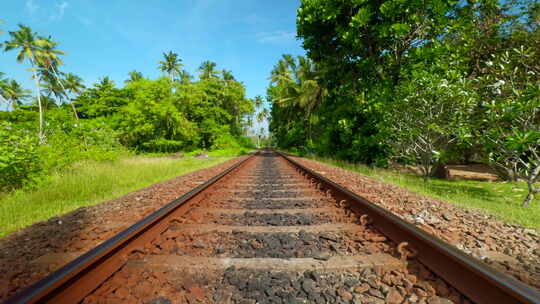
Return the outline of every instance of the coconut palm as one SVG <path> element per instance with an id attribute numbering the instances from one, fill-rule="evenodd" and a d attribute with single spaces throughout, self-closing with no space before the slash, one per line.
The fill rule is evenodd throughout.
<path id="1" fill-rule="evenodd" d="M 209 79 L 217 76 L 218 73 L 215 69 L 217 65 L 217 64 L 211 61 L 204 61 L 200 66 L 198 69 L 199 73 L 199 78 L 202 79 Z"/>
<path id="2" fill-rule="evenodd" d="M 77 118 L 78 121 L 79 117 L 74 104 L 73 103 L 73 95 L 77 95 L 81 93 L 85 88 L 82 78 L 72 73 L 66 73 L 63 80 L 65 90 L 65 95 L 68 100 L 70 100 L 70 104 L 74 113 L 76 120 Z"/>
<path id="3" fill-rule="evenodd" d="M 263 108 L 257 115 L 257 121 L 260 123 L 262 123 L 269 115 L 270 114 L 268 109 L 267 108 Z"/>
<path id="4" fill-rule="evenodd" d="M 65 91 L 61 82 L 51 72 L 46 70 L 40 69 L 38 74 L 40 75 L 40 79 L 42 83 L 42 91 L 44 95 L 50 98 L 54 97 L 59 104 L 61 104 L 63 100 Z"/>
<path id="5" fill-rule="evenodd" d="M 128 73 L 129 77 L 129 79 L 125 80 L 125 84 L 138 81 L 143 79 L 144 78 L 142 73 L 135 70 L 132 71 Z"/>
<path id="6" fill-rule="evenodd" d="M 327 90 L 320 84 L 320 74 L 316 65 L 311 60 L 299 55 L 296 61 L 291 55 L 284 55 L 272 71 L 270 79 L 278 93 L 273 100 L 280 106 L 289 109 L 291 112 L 302 111 L 306 114 L 306 119 L 309 139 L 311 139 L 311 122 L 314 117 L 313 114 L 320 105 L 327 94 Z"/>
<path id="7" fill-rule="evenodd" d="M 187 84 L 191 82 L 191 80 L 192 76 L 187 71 L 183 70 L 182 70 L 179 77 L 182 84 Z"/>
<path id="8" fill-rule="evenodd" d="M 167 52 L 169 53 L 163 53 L 164 58 L 165 59 L 158 62 L 159 65 L 159 69 L 163 72 L 167 73 L 170 77 L 173 82 L 174 80 L 174 76 L 179 76 L 181 72 L 182 66 L 183 66 L 181 62 L 182 61 L 178 56 L 178 54 L 171 51 Z"/>
<path id="9" fill-rule="evenodd" d="M 36 86 L 36 93 L 39 110 L 39 127 L 38 136 L 41 144 L 44 142 L 43 124 L 43 111 L 41 101 L 41 97 L 40 80 L 37 74 L 37 70 L 41 59 L 38 58 L 43 47 L 48 43 L 46 39 L 37 35 L 37 33 L 33 32 L 31 28 L 20 24 L 19 26 L 19 30 L 9 32 L 10 40 L 4 42 L 4 51 L 9 51 L 18 49 L 20 51 L 17 55 L 17 62 L 22 63 L 26 60 L 30 63 L 33 76 Z"/>
<path id="10" fill-rule="evenodd" d="M 7 79 L 4 79 L 4 73 L 0 72 L 0 99 L 9 106 L 9 102 L 4 96 L 5 91 L 5 87 L 7 84 Z"/>
<path id="11" fill-rule="evenodd" d="M 228 70 L 224 70 L 222 71 L 221 72 L 222 76 L 225 81 L 234 81 L 235 79 L 232 73 L 232 71 Z"/>
<path id="12" fill-rule="evenodd" d="M 7 105 L 6 110 L 9 110 L 10 107 L 16 108 L 23 104 L 24 100 L 30 96 L 31 91 L 23 88 L 16 80 L 2 79 L 0 82 L 0 95 L 6 104 Z"/>
<path id="13" fill-rule="evenodd" d="M 58 42 L 53 41 L 50 36 L 48 38 L 44 38 L 46 42 L 38 52 L 39 56 L 37 57 L 40 68 L 39 73 L 43 82 L 44 80 L 46 90 L 49 94 L 48 96 L 54 95 L 61 104 L 64 97 L 68 98 L 67 94 L 67 90 L 65 86 L 62 72 L 59 72 L 59 66 L 63 64 L 59 56 L 60 55 L 66 55 L 63 51 L 57 49 Z M 75 116 L 77 117 L 76 111 Z"/>

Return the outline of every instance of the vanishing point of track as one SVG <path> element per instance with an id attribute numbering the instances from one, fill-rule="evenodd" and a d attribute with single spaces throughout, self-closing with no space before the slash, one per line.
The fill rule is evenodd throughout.
<path id="1" fill-rule="evenodd" d="M 313 303 L 540 303 L 540 293 L 524 284 L 489 267 L 349 191 L 276 151 L 264 150 L 250 156 L 147 217 L 9 299 L 8 303 Z"/>

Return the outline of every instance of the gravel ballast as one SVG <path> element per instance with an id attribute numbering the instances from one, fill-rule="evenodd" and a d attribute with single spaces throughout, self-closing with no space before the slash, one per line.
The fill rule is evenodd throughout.
<path id="1" fill-rule="evenodd" d="M 384 183 L 358 173 L 299 157 L 292 157 L 293 159 L 346 188 L 408 221 L 449 243 L 469 254 L 531 286 L 540 289 L 540 238 L 536 231 L 501 221 L 493 216 L 477 210 L 467 210 L 441 200 L 425 197 L 397 186 Z"/>

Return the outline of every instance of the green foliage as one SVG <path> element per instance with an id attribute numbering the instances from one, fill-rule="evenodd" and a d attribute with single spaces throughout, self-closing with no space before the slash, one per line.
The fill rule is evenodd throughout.
<path id="1" fill-rule="evenodd" d="M 19 187 L 36 177 L 40 170 L 39 154 L 37 148 L 37 140 L 35 136 L 30 135 L 28 131 L 17 129 L 12 123 L 6 122 L 0 122 L 0 176 L 3 176 L 0 180 L 0 190 L 10 189 Z"/>
<path id="2" fill-rule="evenodd" d="M 435 38 L 448 23 L 451 10 L 457 1 L 434 0 L 422 1 L 418 0 L 406 1 L 395 0 L 379 1 L 345 1 L 303 0 L 297 14 L 297 26 L 298 36 L 303 38 L 304 47 L 308 52 L 309 57 L 319 64 L 323 65 L 327 80 L 334 88 L 345 81 L 354 82 L 358 81 L 371 84 L 382 81 L 393 85 L 399 80 L 400 70 L 409 59 L 409 54 L 415 49 Z"/>
<path id="3" fill-rule="evenodd" d="M 519 177 L 528 181 L 529 195 L 525 204 L 540 190 L 535 185 L 540 179 L 540 77 L 538 42 L 540 35 L 540 4 L 536 1 L 490 1 L 419 0 L 351 1 L 302 0 L 297 15 L 297 36 L 302 39 L 309 59 L 300 58 L 298 62 L 288 54 L 279 60 L 271 73 L 267 97 L 272 106 L 270 129 L 273 140 L 279 147 L 298 151 L 305 154 L 318 154 L 383 166 L 393 159 L 422 167 L 425 178 L 431 175 L 435 166 L 442 168 L 446 162 L 485 161 L 513 180 Z M 316 69 L 305 69 L 305 62 Z M 317 88 L 309 94 L 309 88 Z"/>
<path id="4" fill-rule="evenodd" d="M 22 109 L 17 109 L 10 112 L 0 112 L 3 121 L 0 133 L 0 154 L 3 159 L 0 171 L 3 177 L 0 188 L 7 189 L 13 189 L 26 185 L 31 186 L 46 178 L 50 172 L 65 168 L 74 163 L 85 160 L 114 160 L 119 156 L 127 153 L 114 136 L 115 132 L 106 124 L 95 121 L 88 121 L 76 120 L 68 107 L 60 107 L 48 112 L 47 128 L 44 135 L 46 139 L 44 143 L 40 144 L 35 132 L 36 126 L 35 122 L 38 118 L 38 113 Z"/>
<path id="5" fill-rule="evenodd" d="M 480 115 L 483 119 L 474 123 L 478 130 L 478 141 L 485 147 L 488 162 L 505 172 L 512 178 L 520 177 L 527 181 L 529 188 L 529 195 L 524 202 L 524 205 L 528 205 L 536 193 L 540 191 L 534 184 L 540 180 L 540 73 L 537 60 L 539 55 L 538 50 L 523 46 L 508 50 L 486 62 L 486 69 L 489 73 L 478 79 L 483 94 L 488 102 L 484 102 L 480 110 Z"/>
<path id="6" fill-rule="evenodd" d="M 110 116 L 118 112 L 120 108 L 128 103 L 131 92 L 128 90 L 116 88 L 114 82 L 107 77 L 104 77 L 91 88 L 87 89 L 79 96 L 75 100 L 75 105 L 82 118 L 93 118 Z"/>
<path id="7" fill-rule="evenodd" d="M 461 75 L 452 70 L 440 70 L 436 68 L 432 70 L 422 69 L 413 72 L 410 78 L 402 82 L 398 90 L 400 96 L 394 101 L 386 112 L 386 119 L 387 133 L 392 135 L 387 138 L 387 143 L 395 148 L 396 156 L 406 158 L 419 165 L 425 178 L 433 174 L 434 165 L 439 162 L 445 162 L 449 160 L 445 152 L 454 142 L 471 137 L 469 118 L 477 99 L 472 89 L 471 83 Z"/>
<path id="8" fill-rule="evenodd" d="M 197 143 L 196 132 L 195 125 L 186 119 L 185 114 L 177 108 L 176 103 L 175 95 L 171 88 L 170 80 L 162 78 L 155 81 L 147 80 L 141 80 L 130 83 L 125 89 L 132 91 L 132 95 L 128 104 L 120 108 L 115 120 L 116 127 L 120 133 L 120 139 L 125 145 L 146 151 L 163 152 L 174 152 Z"/>
<path id="9" fill-rule="evenodd" d="M 64 168 L 75 162 L 86 160 L 107 161 L 114 160 L 127 152 L 114 137 L 115 133 L 107 124 L 97 121 L 75 120 L 68 107 L 64 107 L 54 111 L 48 112 L 48 129 L 46 133 L 46 142 L 38 147 L 43 166 L 45 172 Z"/>

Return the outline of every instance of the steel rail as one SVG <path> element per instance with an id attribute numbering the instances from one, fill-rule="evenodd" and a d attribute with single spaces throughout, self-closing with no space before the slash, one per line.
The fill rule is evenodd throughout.
<path id="1" fill-rule="evenodd" d="M 517 303 L 540 304 L 540 292 L 533 288 L 505 274 L 470 256 L 453 246 L 431 235 L 362 197 L 297 162 L 284 153 L 274 150 L 294 166 L 320 183 L 324 190 L 330 190 L 333 197 L 339 199 L 343 199 L 350 203 L 361 214 L 366 214 L 372 224 L 385 235 L 398 244 L 405 242 L 417 253 L 415 258 L 446 281 L 451 285 L 473 301 L 480 304 L 507 303 Z"/>
<path id="2" fill-rule="evenodd" d="M 256 155 L 255 153 L 234 165 L 156 211 L 84 254 L 10 298 L 4 303 L 8 304 L 21 303 L 77 303 L 90 293 L 112 274 L 125 264 L 127 257 L 132 251 L 142 247 L 147 242 L 167 228 L 168 221 L 177 210 L 195 197 L 199 197 L 210 189 L 212 185 L 221 180 L 232 172 L 240 168 Z"/>

